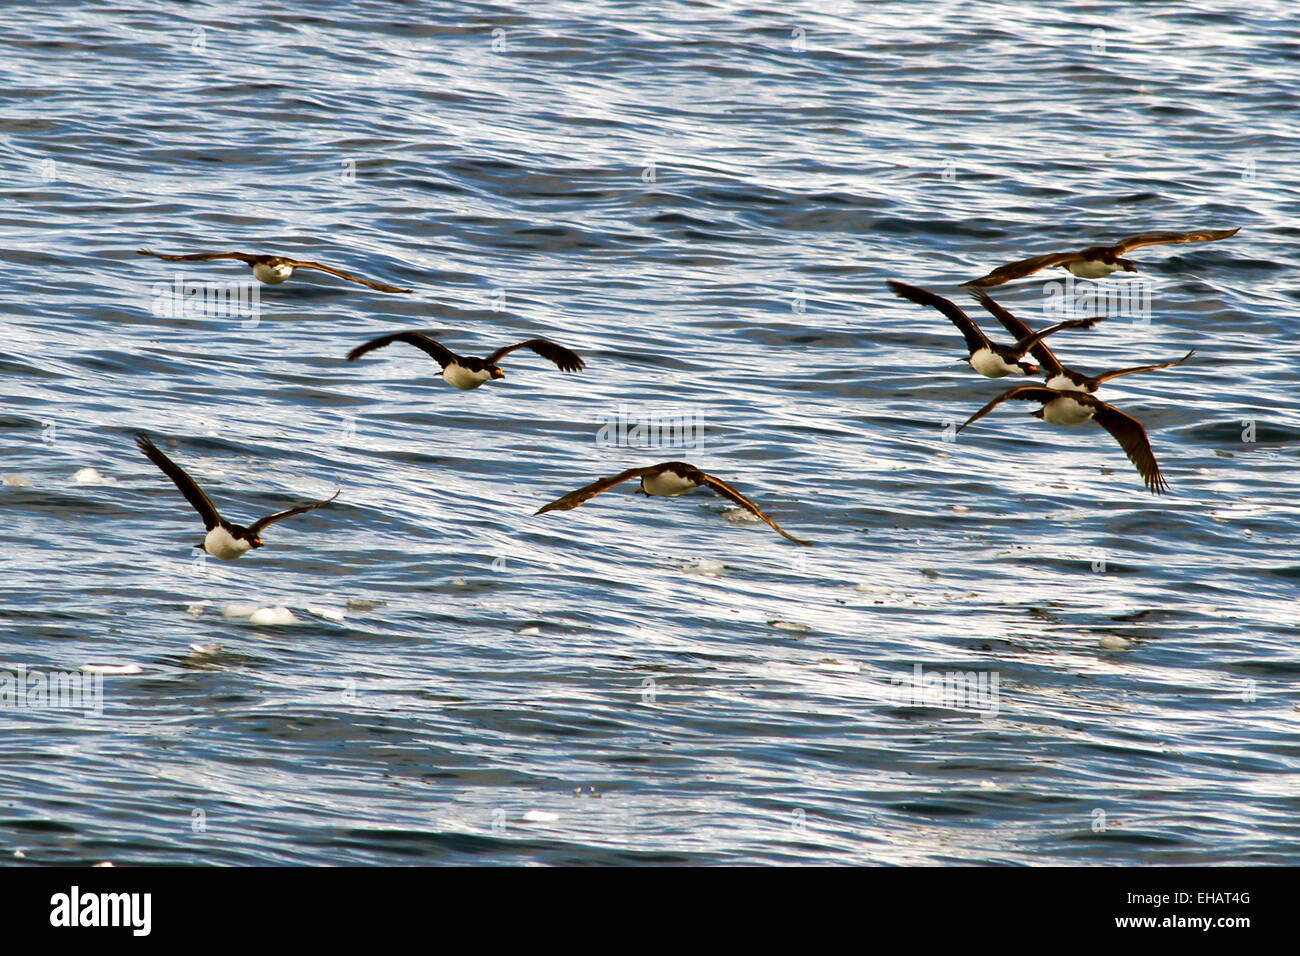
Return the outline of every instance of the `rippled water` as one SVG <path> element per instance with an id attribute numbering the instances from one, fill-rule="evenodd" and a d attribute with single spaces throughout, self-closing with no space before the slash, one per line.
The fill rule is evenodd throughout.
<path id="1" fill-rule="evenodd" d="M 0 670 L 73 671 L 93 662 L 139 670 L 103 677 L 103 715 L 29 706 L 0 713 L 0 851 L 35 863 L 806 862 L 1296 863 L 1300 795 L 1297 506 L 1296 113 L 1300 55 L 1291 3 L 1166 3 L 446 4 L 163 4 L 49 3 L 6 9 L 0 28 L 3 301 Z M 1198 353 L 1185 367 L 1112 381 L 1103 394 L 1145 422 L 1173 494 L 1149 496 L 1118 446 L 1096 426 L 1054 429 L 1006 406 L 952 440 L 952 428 L 1002 388 L 961 366 L 962 342 L 943 317 L 892 297 L 888 277 L 962 297 L 956 284 L 1013 258 L 1149 230 L 1236 226 L 1233 240 L 1135 251 L 1153 299 L 1149 321 L 1120 318 L 1056 340 L 1059 355 L 1087 370 Z M 173 281 L 245 281 L 240 263 L 173 264 L 134 255 L 143 246 L 166 252 L 232 248 L 299 255 L 417 290 L 389 296 L 313 272 L 261 289 L 257 321 L 155 308 Z M 271 527 L 265 548 L 231 565 L 193 558 L 198 517 L 131 443 L 146 429 L 239 521 L 342 488 L 334 505 Z M 604 473 L 681 457 L 729 480 L 816 547 L 802 550 L 708 496 L 644 500 L 627 485 L 571 511 L 532 517 L 537 506 Z M 462 394 L 434 379 L 432 361 L 402 345 L 346 363 L 346 351 L 375 333 L 422 327 L 468 355 L 541 334 L 579 350 L 589 368 L 566 376 L 527 351 L 508 358 L 508 379 Z M 596 434 L 621 408 L 690 416 L 704 425 L 701 450 L 603 447 Z M 989 697 L 934 700 L 906 689 L 920 674 L 976 673 Z M 1057 269 L 994 293 L 1033 323 Z M 296 623 L 258 627 L 221 609 L 244 603 L 292 608 Z"/>

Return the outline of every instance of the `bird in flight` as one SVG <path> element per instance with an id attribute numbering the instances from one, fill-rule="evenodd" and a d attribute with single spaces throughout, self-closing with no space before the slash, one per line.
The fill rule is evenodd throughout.
<path id="1" fill-rule="evenodd" d="M 1195 355 L 1195 350 L 1191 350 L 1181 358 L 1161 363 L 1115 369 L 1107 371 L 1095 376 L 1089 376 L 1064 366 L 1044 342 L 1040 341 L 1030 347 L 1030 351 L 1039 362 L 1048 388 L 1066 391 L 1096 392 L 1103 383 L 1111 379 L 1130 374 L 1161 369 L 1182 364 Z M 1030 327 L 1000 304 L 995 301 L 983 289 L 976 287 L 969 291 L 1011 334 L 1022 338 L 1031 334 Z"/>
<path id="2" fill-rule="evenodd" d="M 137 444 L 146 457 L 158 467 L 177 487 L 201 517 L 207 530 L 204 540 L 196 547 L 221 560 L 235 560 L 252 549 L 262 547 L 261 530 L 271 523 L 321 507 L 333 501 L 338 495 L 338 491 L 329 499 L 308 504 L 263 517 L 246 527 L 234 524 L 222 518 L 211 501 L 198 485 L 185 471 L 154 445 L 147 435 L 139 434 L 136 439 Z"/>
<path id="3" fill-rule="evenodd" d="M 1033 375 L 1039 372 L 1038 367 L 1023 360 L 1025 355 L 1035 349 L 1044 338 L 1064 329 L 1089 328 L 1104 317 L 1091 317 L 1060 322 L 1034 333 L 1025 326 L 1023 334 L 1017 333 L 1017 342 L 1011 347 L 992 342 L 970 317 L 953 302 L 930 291 L 889 279 L 888 286 L 901 298 L 939 310 L 957 327 L 964 337 L 969 353 L 967 361 L 974 370 L 985 376 L 994 378 L 1009 375 Z"/>
<path id="4" fill-rule="evenodd" d="M 1089 279 L 1101 278 L 1119 270 L 1138 272 L 1136 263 L 1122 257 L 1129 251 L 1147 245 L 1215 241 L 1235 235 L 1240 227 L 1230 229 L 1187 232 L 1154 232 L 1132 236 L 1110 246 L 1098 245 L 1075 251 L 1044 254 L 998 267 L 984 276 L 967 282 L 966 286 L 991 287 L 1029 275 L 1048 267 L 1060 265 L 1077 277 Z"/>
<path id="5" fill-rule="evenodd" d="M 456 355 L 429 336 L 422 333 L 409 331 L 389 334 L 366 342 L 351 350 L 346 357 L 351 362 L 371 351 L 396 342 L 403 342 L 417 347 L 435 359 L 442 368 L 442 378 L 449 384 L 461 390 L 475 389 L 490 380 L 506 377 L 497 363 L 507 354 L 521 348 L 527 348 L 553 363 L 562 371 L 574 372 L 585 368 L 585 362 L 573 351 L 548 340 L 539 338 L 527 340 L 497 349 L 485 358 L 468 357 Z"/>
<path id="6" fill-rule="evenodd" d="M 708 474 L 689 464 L 681 462 L 666 462 L 657 465 L 630 469 L 599 480 L 569 493 L 539 509 L 537 515 L 556 510 L 571 510 L 593 497 L 625 481 L 635 478 L 641 479 L 636 493 L 652 496 L 677 497 L 703 485 L 717 494 L 745 508 L 786 538 L 800 545 L 810 546 L 812 542 L 799 539 L 786 532 L 752 502 L 721 479 Z"/>
<path id="7" fill-rule="evenodd" d="M 159 254 L 146 249 L 139 249 L 136 254 L 152 256 L 167 261 L 207 261 L 221 259 L 235 259 L 243 262 L 251 267 L 256 278 L 266 284 L 279 284 L 288 279 L 296 269 L 315 269 L 386 293 L 409 293 L 413 291 L 361 278 L 341 270 L 317 262 L 297 260 L 288 257 L 231 252 L 198 253 L 179 255 Z"/>
<path id="8" fill-rule="evenodd" d="M 1037 401 L 1042 406 L 1031 414 L 1055 425 L 1076 425 L 1091 419 L 1108 431 L 1119 444 L 1138 471 L 1148 489 L 1155 494 L 1161 494 L 1169 490 L 1152 450 L 1144 427 L 1136 419 L 1090 394 L 1078 391 L 1062 391 L 1044 386 L 1026 386 L 1014 387 L 997 396 L 957 428 L 958 432 L 985 415 L 1006 400 Z"/>

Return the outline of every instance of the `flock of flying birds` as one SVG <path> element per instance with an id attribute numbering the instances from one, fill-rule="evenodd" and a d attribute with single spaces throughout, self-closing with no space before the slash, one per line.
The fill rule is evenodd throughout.
<path id="1" fill-rule="evenodd" d="M 1094 246 L 1075 252 L 1050 253 L 1007 264 L 963 285 L 1017 340 L 1010 346 L 994 343 L 957 304 L 930 291 L 891 280 L 888 286 L 901 298 L 940 310 L 961 331 L 969 351 L 967 360 L 974 370 L 987 377 L 1044 375 L 1044 385 L 1020 385 L 1000 393 L 957 428 L 957 432 L 981 418 L 1006 400 L 1039 402 L 1040 408 L 1031 414 L 1052 424 L 1070 426 L 1093 420 L 1117 440 L 1150 491 L 1158 495 L 1169 490 L 1140 421 L 1095 396 L 1102 383 L 1121 376 L 1179 365 L 1191 358 L 1194 350 L 1177 359 L 1158 363 L 1113 369 L 1091 377 L 1063 365 L 1043 340 L 1065 329 L 1089 328 L 1104 318 L 1099 316 L 1058 322 L 1036 332 L 996 301 L 984 290 L 1059 264 L 1079 278 L 1096 279 L 1120 270 L 1136 272 L 1136 263 L 1122 257 L 1128 251 L 1145 245 L 1213 241 L 1236 235 L 1238 228 L 1181 233 L 1160 232 L 1135 235 L 1110 246 Z M 1025 361 L 1026 354 L 1032 354 L 1042 367 Z"/>
<path id="2" fill-rule="evenodd" d="M 551 362 L 564 372 L 577 372 L 586 366 L 576 352 L 547 339 L 535 338 L 505 346 L 482 358 L 457 355 L 423 332 L 401 331 L 369 340 L 351 350 L 346 357 L 351 362 L 372 351 L 399 341 L 424 351 L 439 364 L 444 382 L 460 390 L 472 390 L 491 380 L 506 377 L 498 363 L 511 352 L 526 348 Z M 723 480 L 686 463 L 673 461 L 632 469 L 596 481 L 543 506 L 536 514 L 575 508 L 592 497 L 627 480 L 639 479 L 638 492 L 650 496 L 676 497 L 703 486 L 751 512 L 788 539 L 802 545 L 812 544 L 787 533 L 754 503 Z M 194 479 L 155 445 L 145 434 L 137 436 L 138 447 L 177 487 L 204 521 L 207 535 L 197 547 L 222 560 L 233 560 L 262 545 L 261 530 L 271 523 L 329 504 L 336 496 L 273 514 L 244 527 L 224 519 Z M 173 262 L 233 259 L 246 263 L 260 282 L 277 285 L 288 279 L 297 268 L 316 269 L 383 292 L 406 293 L 412 290 L 372 281 L 320 263 L 276 256 L 229 252 L 168 255 L 141 249 L 138 253 Z"/>
<path id="3" fill-rule="evenodd" d="M 1094 395 L 1103 383 L 1118 376 L 1170 367 L 1187 361 L 1194 353 L 1166 362 L 1112 370 L 1091 377 L 1061 365 L 1044 340 L 1065 329 L 1091 328 L 1101 316 L 1062 321 L 1036 332 L 990 297 L 984 290 L 1058 264 L 1080 278 L 1095 279 L 1120 271 L 1137 271 L 1135 263 L 1122 257 L 1127 251 L 1146 245 L 1220 240 L 1236 234 L 1237 228 L 1184 233 L 1161 232 L 1137 235 L 1110 246 L 1093 246 L 1080 251 L 1042 255 L 1005 265 L 965 284 L 977 300 L 1017 339 L 1010 347 L 991 341 L 956 303 L 927 290 L 892 280 L 887 284 L 901 298 L 939 310 L 961 331 L 968 349 L 967 360 L 973 369 L 986 377 L 1045 375 L 1044 386 L 1019 385 L 998 395 L 961 425 L 963 429 L 1006 400 L 1036 401 L 1042 406 L 1032 414 L 1055 425 L 1075 425 L 1093 419 L 1117 440 L 1153 493 L 1168 490 L 1141 423 Z M 497 363 L 514 350 L 529 349 L 567 373 L 579 371 L 586 365 L 574 351 L 544 338 L 535 338 L 505 346 L 482 358 L 457 355 L 422 332 L 399 331 L 364 342 L 346 354 L 349 362 L 396 342 L 413 345 L 438 362 L 445 383 L 466 391 L 505 376 Z M 191 476 L 165 454 L 145 434 L 135 438 L 142 453 L 171 480 L 203 520 L 207 535 L 196 547 L 217 558 L 231 561 L 262 545 L 261 530 L 274 522 L 327 505 L 339 495 L 272 514 L 243 527 L 226 520 Z M 719 478 L 686 463 L 673 461 L 626 470 L 593 482 L 541 507 L 535 514 L 571 509 L 630 479 L 639 479 L 638 493 L 651 496 L 677 497 L 702 486 L 746 509 L 799 546 L 812 544 L 786 532 L 753 502 Z M 408 293 L 412 290 L 365 279 L 320 263 L 276 256 L 229 252 L 166 255 L 142 249 L 138 253 L 173 262 L 233 259 L 247 264 L 261 283 L 282 284 L 297 269 L 314 269 L 386 293 Z M 1042 367 L 1024 361 L 1032 353 Z"/>

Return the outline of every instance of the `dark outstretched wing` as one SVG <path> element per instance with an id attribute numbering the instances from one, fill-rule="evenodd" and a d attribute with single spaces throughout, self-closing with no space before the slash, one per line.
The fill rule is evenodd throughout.
<path id="1" fill-rule="evenodd" d="M 991 314 L 1020 342 L 1034 334 L 1029 326 L 992 298 L 989 294 L 979 287 L 970 287 L 970 293 Z M 1064 368 L 1045 343 L 1040 341 L 1029 348 L 1031 352 L 1049 378 L 1060 373 Z"/>
<path id="2" fill-rule="evenodd" d="M 280 520 L 318 508 L 328 504 L 338 497 L 338 490 L 331 498 L 311 503 L 280 512 L 260 519 L 248 526 L 248 532 L 256 537 L 264 527 Z"/>
<path id="3" fill-rule="evenodd" d="M 434 358 L 444 369 L 457 357 L 440 344 L 428 336 L 417 332 L 404 331 L 383 336 L 366 342 L 350 351 L 347 355 L 348 361 L 354 361 L 363 355 L 373 350 L 384 347 L 394 342 L 403 342 L 415 346 Z"/>
<path id="4" fill-rule="evenodd" d="M 750 500 L 738 492 L 725 482 L 715 476 L 703 474 L 704 483 L 714 491 L 724 497 L 743 507 L 768 524 L 778 533 L 797 544 L 805 546 L 811 546 L 812 542 L 796 538 L 782 529 L 779 525 L 762 511 Z"/>
<path id="5" fill-rule="evenodd" d="M 1144 428 L 1136 419 L 1106 403 L 1097 401 L 1093 419 L 1116 439 L 1138 471 L 1150 491 L 1155 494 L 1162 494 L 1168 490 L 1168 485 L 1160 471 Z"/>
<path id="6" fill-rule="evenodd" d="M 1030 350 L 1044 338 L 1057 332 L 1066 329 L 1089 328 L 1105 318 L 1104 316 L 1092 316 L 1080 319 L 1062 321 L 1046 327 L 1018 341 L 1015 348 L 1020 354 Z"/>
<path id="7" fill-rule="evenodd" d="M 554 364 L 564 372 L 574 372 L 584 368 L 586 363 L 573 351 L 548 340 L 539 338 L 521 342 L 496 350 L 485 358 L 488 363 L 495 365 L 507 354 L 521 348 L 528 348 Z"/>
<path id="8" fill-rule="evenodd" d="M 1188 232 L 1184 233 L 1172 232 L 1156 232 L 1137 235 L 1122 240 L 1111 247 L 1117 255 L 1121 255 L 1133 249 L 1149 245 L 1212 241 L 1219 240 L 1233 236 L 1239 231 L 1240 227 L 1229 229 Z"/>
<path id="9" fill-rule="evenodd" d="M 930 291 L 893 280 L 888 280 L 889 287 L 898 296 L 912 302 L 937 309 L 949 319 L 960 331 L 971 354 L 990 345 L 988 338 L 968 316 L 955 303 Z"/>
<path id="10" fill-rule="evenodd" d="M 1080 258 L 1079 252 L 1061 252 L 1040 255 L 1001 266 L 993 270 L 984 276 L 967 282 L 962 285 L 973 287 L 992 287 L 1032 274 L 1045 268 L 1066 263 Z"/>
<path id="11" fill-rule="evenodd" d="M 539 515 L 554 510 L 571 510 L 593 497 L 629 479 L 642 477 L 658 470 L 658 465 L 648 467 L 632 468 L 612 476 L 602 478 L 570 493 L 540 508 L 535 514 Z"/>
<path id="12" fill-rule="evenodd" d="M 287 262 L 295 268 L 315 269 L 368 287 L 379 291 L 391 293 L 409 293 L 414 290 L 401 288 L 386 284 L 364 279 L 341 270 L 312 261 L 301 261 L 289 259 Z"/>
<path id="13" fill-rule="evenodd" d="M 258 257 L 257 255 L 238 252 L 222 252 L 200 253 L 177 255 L 159 254 L 146 249 L 138 249 L 137 254 L 150 256 L 169 261 L 205 261 L 221 259 L 236 259 L 251 265 Z"/>
<path id="14" fill-rule="evenodd" d="M 1125 368 L 1108 371 L 1095 377 L 1098 384 L 1117 377 L 1129 374 L 1166 368 L 1181 364 L 1191 358 L 1195 353 L 1194 349 L 1179 359 L 1157 364 Z"/>
<path id="15" fill-rule="evenodd" d="M 964 422 L 956 431 L 959 431 L 990 412 L 998 405 L 1007 400 L 1018 400 L 1048 402 L 1060 396 L 1061 392 L 1042 386 L 1016 386 L 998 395 Z M 1071 396 L 1083 401 L 1086 397 L 1081 394 L 1077 396 L 1072 393 Z"/>
<path id="16" fill-rule="evenodd" d="M 194 480 L 179 466 L 154 445 L 147 435 L 141 433 L 136 436 L 136 443 L 148 459 L 167 475 L 202 518 L 208 531 L 220 524 L 220 515 L 210 500 Z"/>

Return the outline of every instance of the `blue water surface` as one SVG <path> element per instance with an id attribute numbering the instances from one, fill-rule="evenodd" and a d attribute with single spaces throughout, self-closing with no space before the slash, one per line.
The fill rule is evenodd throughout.
<path id="1" fill-rule="evenodd" d="M 1222 864 L 1300 862 L 1300 680 L 1297 258 L 1300 35 L 1288 0 L 1172 2 L 453 3 L 52 2 L 7 6 L 0 24 L 0 672 L 70 672 L 105 664 L 101 714 L 31 704 L 0 709 L 0 859 L 31 864 L 825 863 Z M 1151 496 L 1117 444 L 1096 425 L 1052 428 L 1012 402 L 957 435 L 954 427 L 1010 383 L 975 376 L 951 323 L 888 292 L 891 277 L 949 294 L 1007 339 L 957 285 L 1011 259 L 1145 231 L 1237 227 L 1230 241 L 1136 249 L 1142 272 L 1103 281 L 1144 283 L 1152 308 L 1055 339 L 1058 355 L 1088 371 L 1197 354 L 1184 366 L 1109 382 L 1102 395 L 1145 423 L 1172 494 Z M 196 557 L 199 519 L 132 442 L 147 430 L 237 522 L 341 490 L 333 505 L 269 527 L 266 547 L 232 564 Z M 257 290 L 255 315 L 170 308 L 185 283 L 246 283 L 240 262 L 168 263 L 135 251 L 282 252 L 416 290 L 388 295 L 314 271 Z M 571 511 L 532 516 L 546 502 L 601 475 L 678 458 L 725 478 L 814 548 L 800 548 L 705 492 L 647 501 L 626 484 Z M 507 357 L 507 378 L 471 392 L 446 387 L 429 357 L 400 344 L 348 363 L 350 347 L 395 329 L 424 329 L 466 355 L 542 335 L 579 351 L 587 370 L 567 375 L 526 350 Z M 689 424 L 690 447 L 633 448 L 601 426 L 639 414 Z M 992 292 L 1031 324 L 1041 322 L 1055 269 Z M 236 606 L 290 608 L 292 624 L 254 625 Z"/>

